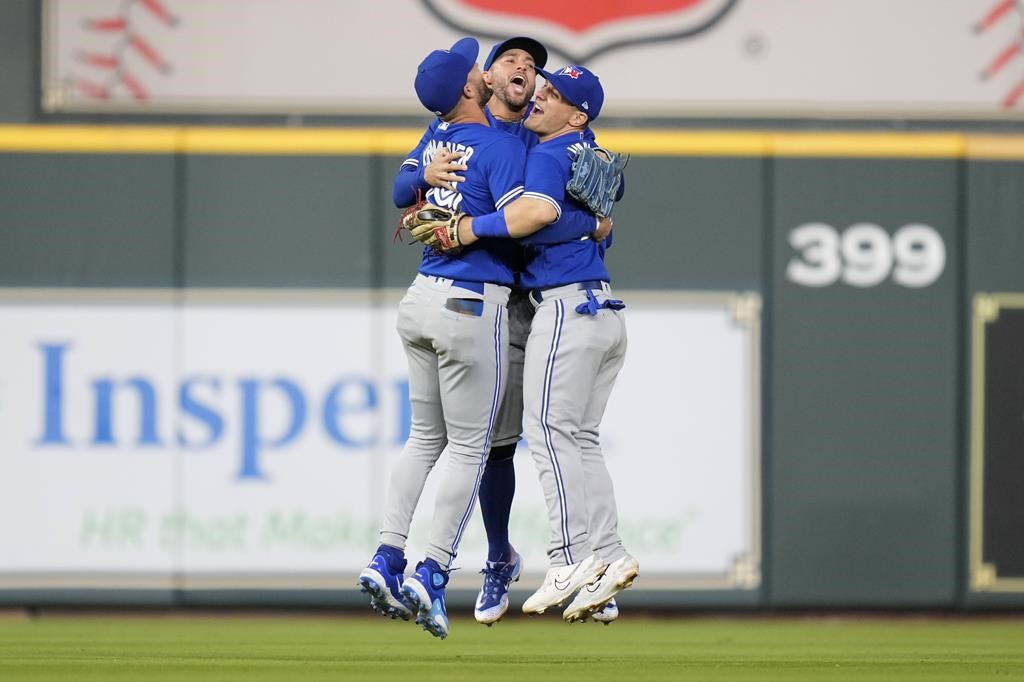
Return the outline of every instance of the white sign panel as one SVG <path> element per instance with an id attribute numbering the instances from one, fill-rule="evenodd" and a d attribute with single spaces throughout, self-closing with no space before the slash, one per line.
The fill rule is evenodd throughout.
<path id="1" fill-rule="evenodd" d="M 430 49 L 447 47 L 462 35 L 477 35 L 483 44 L 481 62 L 494 42 L 507 36 L 532 35 L 545 42 L 551 53 L 550 67 L 582 62 L 602 77 L 607 93 L 605 115 L 846 116 L 1018 117 L 1024 109 L 1024 58 L 1020 49 L 1024 12 L 1014 0 L 634 0 L 630 2 L 499 0 L 390 0 L 383 2 L 260 0 L 44 0 L 44 107 L 50 110 L 209 111 L 405 114 L 425 113 L 416 101 L 411 86 L 417 65 Z"/>
<path id="2" fill-rule="evenodd" d="M 408 381 L 404 355 L 395 328 L 395 307 L 334 300 L 331 304 L 228 302 L 190 294 L 183 305 L 110 303 L 96 297 L 77 303 L 0 302 L 0 543 L 0 586 L 81 586 L 82 575 L 121 587 L 126 576 L 146 576 L 149 587 L 171 584 L 199 587 L 348 585 L 373 553 L 389 475 L 409 431 Z M 646 587 L 753 587 L 759 580 L 758 330 L 756 297 L 725 296 L 626 301 L 631 347 L 601 430 L 607 461 L 616 485 L 622 536 L 643 567 Z M 516 459 L 518 485 L 510 535 L 534 575 L 546 570 L 547 521 L 542 495 L 525 444 Z M 472 586 L 487 551 L 481 522 L 476 517 L 461 546 L 455 586 Z M 424 552 L 434 490 L 428 482 L 408 545 L 411 558 Z"/>

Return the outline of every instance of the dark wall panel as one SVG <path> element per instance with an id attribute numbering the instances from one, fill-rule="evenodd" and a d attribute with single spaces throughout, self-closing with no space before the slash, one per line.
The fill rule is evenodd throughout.
<path id="1" fill-rule="evenodd" d="M 370 175 L 371 158 L 362 157 L 270 157 L 197 155 L 185 157 L 183 200 L 184 212 L 184 283 L 191 287 L 366 287 L 372 284 L 374 264 L 370 249 L 372 203 L 376 198 Z"/>
<path id="2" fill-rule="evenodd" d="M 0 123 L 26 123 L 32 121 L 35 115 L 37 94 L 36 89 L 38 65 L 36 29 L 39 1 L 33 0 L 3 0 L 0 4 Z"/>
<path id="3" fill-rule="evenodd" d="M 984 462 L 978 526 L 970 529 L 972 543 L 978 541 L 981 555 L 976 559 L 988 566 L 971 565 L 968 569 L 969 590 L 966 601 L 969 606 L 1024 606 L 1024 573 L 1020 568 L 1021 528 L 1024 511 L 1020 496 L 1022 476 L 1021 439 L 1021 350 L 1024 286 L 1024 161 L 972 161 L 968 161 L 966 205 L 967 239 L 965 314 L 974 316 L 976 295 L 984 293 L 1016 294 L 986 298 L 987 305 L 996 307 L 981 318 L 988 348 L 975 348 L 970 338 L 965 352 L 965 365 L 972 368 L 974 354 L 983 352 L 985 366 L 981 376 L 980 391 L 969 396 L 968 409 L 973 410 L 978 399 L 983 419 L 967 429 L 964 447 L 970 449 L 975 429 L 979 429 L 984 448 L 969 452 Z M 964 475 L 970 482 L 971 470 L 965 466 Z M 1010 306 L 1007 298 L 1018 301 Z"/>
<path id="4" fill-rule="evenodd" d="M 656 157 L 636 157 L 631 160 L 627 169 L 627 190 L 624 199 L 614 212 L 616 234 L 614 244 L 606 258 L 615 286 L 620 288 L 760 290 L 762 279 L 762 257 L 764 246 L 764 160 L 740 158 Z"/>
<path id="5" fill-rule="evenodd" d="M 779 605 L 867 606 L 952 605 L 957 591 L 958 339 L 957 167 L 955 161 L 778 159 L 774 170 L 773 325 L 770 341 L 770 487 L 765 491 L 770 508 L 770 601 Z M 908 223 L 925 223 L 941 236 L 947 255 L 940 277 L 928 286 L 916 288 L 896 284 L 890 273 L 874 286 L 854 286 L 839 280 L 823 286 L 803 286 L 786 275 L 791 260 L 834 262 L 838 250 L 823 242 L 800 257 L 789 241 L 793 229 L 815 220 L 830 225 L 839 241 L 849 225 L 866 221 L 880 226 L 889 237 Z M 851 263 L 885 252 L 885 245 L 849 239 L 849 258 L 838 257 L 845 272 Z"/>
<path id="6" fill-rule="evenodd" d="M 970 161 L 967 166 L 966 218 L 967 222 L 967 288 L 972 294 L 979 291 L 1000 292 L 1024 292 L 1024 161 Z"/>
<path id="7" fill-rule="evenodd" d="M 174 206 L 174 161 L 171 156 L 143 155 L 113 155 L 13 154 L 0 154 L 0 286 L 125 287 L 166 287 L 175 285 L 175 252 L 173 236 Z"/>

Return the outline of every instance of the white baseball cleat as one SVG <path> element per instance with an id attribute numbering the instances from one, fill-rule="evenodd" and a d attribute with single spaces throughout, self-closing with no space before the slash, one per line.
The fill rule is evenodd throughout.
<path id="1" fill-rule="evenodd" d="M 530 615 L 543 613 L 550 607 L 559 606 L 587 583 L 593 581 L 600 576 L 604 566 L 598 563 L 592 554 L 583 561 L 565 566 L 552 568 L 548 570 L 544 581 L 538 590 L 526 600 L 523 606 L 523 613 Z"/>
<path id="2" fill-rule="evenodd" d="M 631 585 L 639 573 L 639 565 L 636 559 L 629 555 L 610 563 L 598 578 L 583 585 L 576 597 L 570 604 L 563 613 L 563 618 L 568 622 L 582 621 L 604 607 L 617 593 Z"/>

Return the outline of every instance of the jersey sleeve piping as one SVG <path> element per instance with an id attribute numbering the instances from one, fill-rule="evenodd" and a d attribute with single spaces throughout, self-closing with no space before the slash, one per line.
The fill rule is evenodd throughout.
<path id="1" fill-rule="evenodd" d="M 561 204 L 550 196 L 537 192 L 524 191 L 522 195 L 524 197 L 528 197 L 548 202 L 556 209 L 557 219 L 560 219 L 562 214 Z"/>
<path id="2" fill-rule="evenodd" d="M 499 210 L 523 193 L 524 189 L 522 185 L 519 185 L 508 191 L 496 202 L 495 206 L 496 210 Z"/>

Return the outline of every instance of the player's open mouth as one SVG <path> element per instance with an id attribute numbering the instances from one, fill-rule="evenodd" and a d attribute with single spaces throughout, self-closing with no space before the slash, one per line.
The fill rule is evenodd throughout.
<path id="1" fill-rule="evenodd" d="M 510 79 L 510 83 L 524 88 L 526 84 L 526 80 L 524 76 L 520 74 L 517 74 Z"/>

